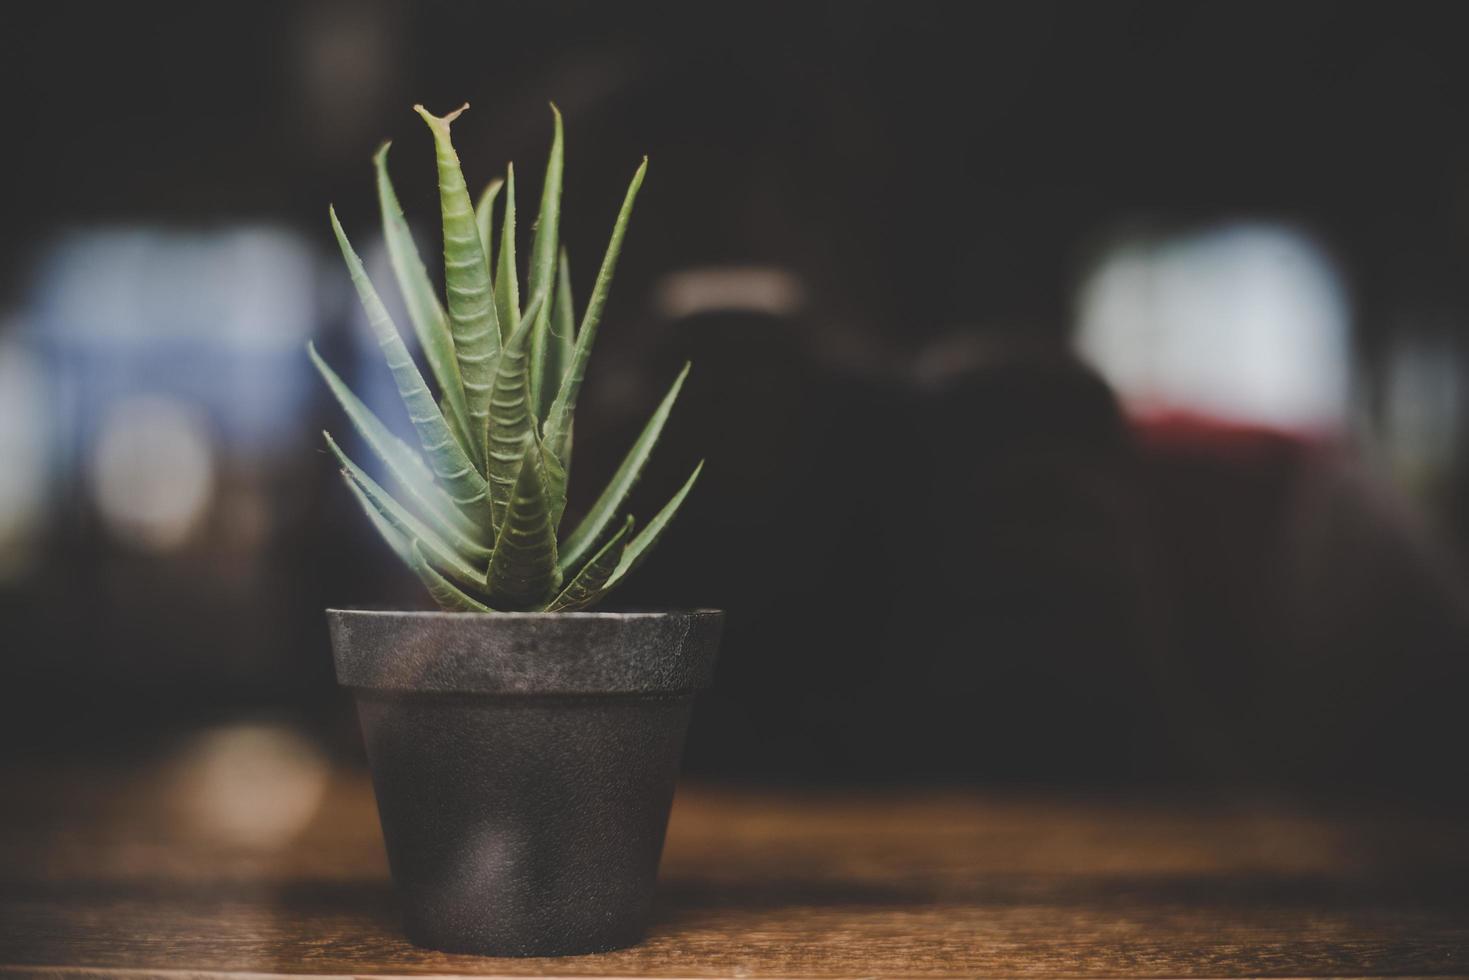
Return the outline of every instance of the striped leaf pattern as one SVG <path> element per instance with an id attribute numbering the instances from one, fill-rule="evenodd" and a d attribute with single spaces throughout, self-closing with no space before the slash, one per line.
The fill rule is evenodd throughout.
<path id="1" fill-rule="evenodd" d="M 394 274 L 421 348 L 441 393 L 441 408 L 455 432 L 468 431 L 469 419 L 454 341 L 446 314 L 431 282 L 399 203 L 387 169 L 387 156 L 391 143 L 384 143 L 374 157 L 384 236 Z M 460 441 L 471 457 L 483 467 L 477 448 Z"/>
<path id="2" fill-rule="evenodd" d="M 412 541 L 406 561 L 419 577 L 433 598 L 441 608 L 450 611 L 492 613 L 496 611 L 471 596 L 436 571 L 425 557 L 418 541 Z"/>
<path id="3" fill-rule="evenodd" d="M 618 567 L 626 544 L 635 523 L 630 514 L 624 521 L 623 525 L 576 575 L 547 607 L 547 611 L 576 611 L 594 603 L 605 593 L 607 584 Z"/>
<path id="4" fill-rule="evenodd" d="M 527 436 L 534 432 L 535 421 L 531 413 L 528 379 L 528 347 L 530 333 L 544 297 L 537 297 L 524 315 L 520 325 L 507 343 L 498 362 L 490 403 L 490 424 L 487 457 L 487 477 L 495 529 L 498 533 L 520 472 Z"/>
<path id="5" fill-rule="evenodd" d="M 460 444 L 456 441 L 437 404 L 407 350 L 398 331 L 366 274 L 360 259 L 352 248 L 332 208 L 330 219 L 350 275 L 368 319 L 434 474 L 466 516 L 482 526 L 491 518 L 487 485 Z"/>
<path id="6" fill-rule="evenodd" d="M 313 344 L 308 343 L 308 354 L 362 439 L 382 461 L 398 485 L 415 505 L 415 510 L 426 520 L 444 533 L 460 534 L 479 544 L 486 541 L 484 529 L 466 517 L 455 505 L 453 501 L 434 481 L 432 473 L 416 453 L 399 439 L 353 394 L 345 383 L 320 357 Z"/>
<path id="7" fill-rule="evenodd" d="M 414 516 L 339 449 L 328 435 L 328 444 L 345 473 L 362 492 L 385 521 L 391 525 L 404 537 L 422 542 L 425 552 L 439 568 L 456 579 L 472 587 L 483 587 L 486 574 L 455 548 L 461 542 L 451 543 Z M 483 549 L 475 548 L 476 557 L 485 555 Z"/>
<path id="8" fill-rule="evenodd" d="M 340 471 L 345 483 L 381 537 L 405 564 L 411 564 L 412 543 L 393 523 L 388 520 L 353 478 L 350 472 L 344 468 Z"/>
<path id="9" fill-rule="evenodd" d="M 435 117 L 420 106 L 414 108 L 427 123 L 435 140 L 443 231 L 443 249 L 448 315 L 469 418 L 465 429 L 470 441 L 483 440 L 487 428 L 490 391 L 501 340 L 489 266 L 481 242 L 479 229 L 458 157 L 450 138 L 450 125 L 466 109 L 468 104 L 444 117 Z M 482 459 L 482 449 L 472 454 Z"/>
<path id="10" fill-rule="evenodd" d="M 381 536 L 404 563 L 412 569 L 442 609 L 473 612 L 493 612 L 493 610 L 474 599 L 434 569 L 425 556 L 420 545 L 402 534 L 394 525 L 388 522 L 347 471 L 343 470 L 344 479 L 349 489 Z"/>
<path id="11" fill-rule="evenodd" d="M 509 608 L 520 609 L 540 606 L 561 581 L 557 564 L 555 527 L 551 524 L 545 493 L 540 448 L 532 435 L 527 438 L 520 469 L 489 567 L 488 590 Z"/>
<path id="12" fill-rule="evenodd" d="M 646 163 L 638 168 L 629 187 L 578 329 L 569 266 L 559 236 L 564 160 L 563 120 L 553 105 L 554 132 L 527 267 L 524 312 L 516 255 L 515 175 L 513 165 L 472 205 L 449 130 L 464 108 L 439 118 L 416 106 L 434 137 L 443 228 L 446 296 L 438 296 L 417 250 L 387 170 L 387 143 L 374 157 L 384 237 L 400 291 L 438 392 L 431 392 L 332 209 L 329 218 L 355 288 L 419 441 L 417 450 L 395 436 L 308 344 L 308 355 L 367 447 L 382 461 L 397 495 L 382 486 L 325 436 L 350 490 L 378 533 L 444 610 L 481 613 L 509 610 L 575 611 L 597 604 L 645 559 L 697 480 L 699 469 L 639 533 L 624 506 L 657 441 L 688 372 L 686 365 L 599 497 L 563 544 L 557 536 L 566 504 L 575 406 Z M 502 195 L 505 201 L 496 254 L 494 209 Z"/>

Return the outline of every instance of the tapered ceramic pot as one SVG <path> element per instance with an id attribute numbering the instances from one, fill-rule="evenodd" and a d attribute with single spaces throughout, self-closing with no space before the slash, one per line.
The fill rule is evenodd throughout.
<path id="1" fill-rule="evenodd" d="M 565 955 L 611 950 L 638 943 L 645 930 L 693 696 L 710 683 L 723 617 L 719 611 L 646 613 L 481 614 L 328 610 L 338 682 L 354 691 L 389 859 L 402 907 L 407 937 L 416 944 L 446 951 L 508 956 Z"/>

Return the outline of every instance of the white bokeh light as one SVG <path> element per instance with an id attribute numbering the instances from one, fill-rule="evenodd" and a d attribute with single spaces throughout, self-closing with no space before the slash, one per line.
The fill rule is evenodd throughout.
<path id="1" fill-rule="evenodd" d="M 243 848 L 271 851 L 284 846 L 304 830 L 321 806 L 329 776 L 327 760 L 313 742 L 291 727 L 273 723 L 239 723 L 206 730 L 191 738 L 165 769 L 171 784 L 165 797 L 179 802 L 184 828 L 189 834 Z"/>
<path id="2" fill-rule="evenodd" d="M 201 523 L 212 497 L 215 482 L 214 459 L 207 429 L 196 410 L 183 402 L 158 396 L 137 396 L 117 402 L 110 408 L 94 443 L 91 470 L 93 496 L 108 532 L 124 543 L 147 550 L 166 551 L 184 544 Z"/>
<path id="3" fill-rule="evenodd" d="M 1080 353 L 1103 373 L 1131 408 L 1196 411 L 1229 421 L 1314 431 L 1338 431 L 1347 424 L 1350 374 L 1349 308 L 1337 274 L 1326 255 L 1306 237 L 1282 226 L 1245 224 L 1221 226 L 1190 234 L 1125 243 L 1106 254 L 1087 279 L 1081 291 L 1077 343 Z"/>

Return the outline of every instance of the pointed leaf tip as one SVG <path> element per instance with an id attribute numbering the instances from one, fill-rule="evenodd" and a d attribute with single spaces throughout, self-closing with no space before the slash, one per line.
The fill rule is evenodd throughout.
<path id="1" fill-rule="evenodd" d="M 682 486 L 665 505 L 627 545 L 613 574 L 604 587 L 610 591 L 643 562 L 685 500 L 701 474 L 704 463 L 702 459 Z"/>
<path id="2" fill-rule="evenodd" d="M 627 452 L 614 475 L 580 523 L 567 538 L 560 551 L 563 569 L 573 569 L 598 545 L 642 474 L 685 381 L 690 365 L 686 364 L 684 369 L 674 381 L 637 439 Z M 558 428 L 557 433 L 563 435 L 569 430 Z"/>
<path id="3" fill-rule="evenodd" d="M 534 232 L 527 282 L 528 291 L 533 294 L 555 288 L 564 163 L 564 134 L 560 113 L 555 111 L 552 142 Z M 530 363 L 530 387 L 532 404 L 537 418 L 545 418 L 561 381 L 561 348 L 553 344 L 549 335 L 551 327 L 551 311 L 548 304 L 537 322 L 531 340 Z"/>
<path id="4" fill-rule="evenodd" d="M 635 201 L 642 185 L 646 166 L 646 159 L 630 181 L 599 271 L 581 320 L 570 359 L 548 412 L 545 429 L 546 439 L 551 452 L 565 465 L 568 461 L 566 453 L 574 412 L 590 354 Z M 591 545 L 591 541 L 582 541 L 583 546 Z M 573 553 L 582 554 L 576 548 Z"/>
<path id="5" fill-rule="evenodd" d="M 516 256 L 516 185 L 514 165 L 511 161 L 506 167 L 503 189 L 505 200 L 503 211 L 500 246 L 497 269 L 494 276 L 494 300 L 503 337 L 507 341 L 520 319 L 520 300 Z"/>

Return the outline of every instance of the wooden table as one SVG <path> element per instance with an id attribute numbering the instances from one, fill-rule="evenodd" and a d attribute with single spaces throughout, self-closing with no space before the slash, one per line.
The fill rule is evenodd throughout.
<path id="1" fill-rule="evenodd" d="M 363 774 L 283 745 L 270 746 L 264 763 L 239 748 L 191 750 L 143 765 L 8 767 L 0 778 L 0 973 L 71 975 L 410 974 L 708 977 L 828 977 L 1004 975 L 1125 976 L 1359 975 L 1469 973 L 1469 821 L 1376 808 L 1285 806 L 1234 796 L 1136 799 L 922 790 L 847 792 L 696 786 L 680 790 L 669 832 L 656 915 L 648 941 L 626 952 L 553 960 L 490 960 L 420 951 L 401 939 L 368 782 Z"/>

